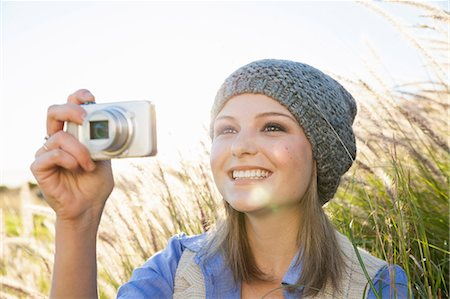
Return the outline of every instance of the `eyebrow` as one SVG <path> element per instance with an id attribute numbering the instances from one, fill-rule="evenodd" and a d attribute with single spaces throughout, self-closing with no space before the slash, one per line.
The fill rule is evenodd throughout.
<path id="1" fill-rule="evenodd" d="M 278 116 L 285 117 L 297 123 L 297 120 L 291 116 L 287 114 L 278 112 L 264 112 L 259 114 L 254 118 L 262 118 L 270 116 Z M 234 120 L 235 118 L 235 117 L 227 115 L 221 115 L 216 118 L 216 121 L 222 119 L 230 119 Z"/>

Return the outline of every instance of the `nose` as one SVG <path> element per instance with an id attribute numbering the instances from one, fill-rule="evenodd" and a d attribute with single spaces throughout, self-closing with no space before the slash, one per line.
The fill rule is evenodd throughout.
<path id="1" fill-rule="evenodd" d="M 257 153 L 257 146 L 255 141 L 255 137 L 250 133 L 246 133 L 245 131 L 241 131 L 237 133 L 231 146 L 231 152 L 234 157 L 238 157 L 239 158 L 248 155 L 253 155 Z"/>

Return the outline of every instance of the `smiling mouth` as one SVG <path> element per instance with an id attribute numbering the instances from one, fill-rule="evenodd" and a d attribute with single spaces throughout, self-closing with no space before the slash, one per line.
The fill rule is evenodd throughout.
<path id="1" fill-rule="evenodd" d="M 232 171 L 232 178 L 235 180 L 241 180 L 245 179 L 260 180 L 268 177 L 272 174 L 269 171 L 260 169 L 254 169 L 250 170 L 236 170 Z"/>

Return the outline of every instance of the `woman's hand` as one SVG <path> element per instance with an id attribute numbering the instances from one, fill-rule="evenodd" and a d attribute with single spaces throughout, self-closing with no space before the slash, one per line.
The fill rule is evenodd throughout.
<path id="1" fill-rule="evenodd" d="M 55 210 L 58 222 L 77 226 L 80 229 L 98 225 L 105 203 L 113 188 L 114 184 L 110 161 L 98 161 L 94 163 L 91 159 L 88 149 L 74 137 L 63 130 L 64 122 L 67 121 L 82 124 L 86 111 L 79 104 L 96 101 L 94 97 L 88 90 L 79 90 L 68 97 L 67 103 L 62 105 L 54 105 L 49 107 L 47 117 L 47 129 L 48 139 L 44 145 L 36 152 L 35 159 L 31 166 L 31 170 L 37 181 L 41 190 L 50 206 Z"/>

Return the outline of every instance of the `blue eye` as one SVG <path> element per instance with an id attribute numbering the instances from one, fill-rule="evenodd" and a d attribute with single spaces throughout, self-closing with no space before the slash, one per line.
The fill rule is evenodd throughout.
<path id="1" fill-rule="evenodd" d="M 263 131 L 268 132 L 272 132 L 285 131 L 284 127 L 276 123 L 269 123 L 265 125 Z"/>

